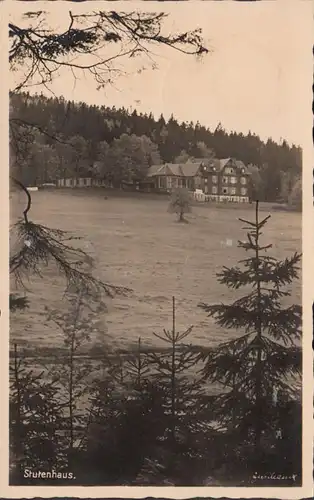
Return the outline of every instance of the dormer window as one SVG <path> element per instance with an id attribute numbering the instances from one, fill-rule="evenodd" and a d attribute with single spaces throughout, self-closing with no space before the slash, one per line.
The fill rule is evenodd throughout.
<path id="1" fill-rule="evenodd" d="M 213 167 L 213 171 L 216 171 L 216 169 L 217 168 Z"/>

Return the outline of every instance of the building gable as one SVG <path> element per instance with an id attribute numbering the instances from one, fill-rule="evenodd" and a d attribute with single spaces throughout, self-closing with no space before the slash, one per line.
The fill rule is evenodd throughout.
<path id="1" fill-rule="evenodd" d="M 189 163 L 176 164 L 168 163 L 161 165 L 155 165 L 151 166 L 148 170 L 147 176 L 150 177 L 162 176 L 185 177 L 194 177 L 200 174 L 201 166 L 202 165 L 200 162 L 196 163 L 189 162 Z"/>
<path id="2" fill-rule="evenodd" d="M 152 177 L 164 175 L 171 175 L 171 174 L 167 165 L 161 164 L 163 165 L 152 165 L 148 170 L 147 177 Z"/>
<path id="3" fill-rule="evenodd" d="M 240 160 L 236 160 L 232 158 L 230 158 L 226 159 L 220 160 L 220 170 L 221 174 L 225 174 L 242 175 L 248 175 L 248 170 L 244 163 Z M 228 170 L 228 169 L 233 169 L 229 171 Z"/>
<path id="4" fill-rule="evenodd" d="M 181 165 L 181 167 L 182 173 L 184 177 L 194 177 L 198 175 L 199 175 L 201 169 L 202 163 L 200 162 L 193 162 L 189 163 L 186 163 Z"/>

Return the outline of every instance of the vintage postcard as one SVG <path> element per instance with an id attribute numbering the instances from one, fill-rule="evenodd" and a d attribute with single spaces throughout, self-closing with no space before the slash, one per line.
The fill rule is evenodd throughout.
<path id="1" fill-rule="evenodd" d="M 223 2 L 95 2 L 36 2 L 1 3 L 3 73 L 8 68 L 8 87 L 3 86 L 1 138 L 7 166 L 2 173 L 3 200 L 8 200 L 1 215 L 1 230 L 10 240 L 1 255 L 1 324 L 2 388 L 0 496 L 4 497 L 162 497 L 303 498 L 311 496 L 313 435 L 312 414 L 312 269 L 313 227 L 311 111 L 312 47 L 312 5 L 305 2 L 257 2 L 253 3 Z"/>

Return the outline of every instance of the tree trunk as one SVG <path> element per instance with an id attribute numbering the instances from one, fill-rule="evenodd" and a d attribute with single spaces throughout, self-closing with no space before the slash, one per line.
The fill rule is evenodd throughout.
<path id="1" fill-rule="evenodd" d="M 176 420 L 176 340 L 175 317 L 175 297 L 173 296 L 173 317 L 172 340 L 172 345 L 171 368 L 171 434 L 173 443 L 177 442 L 176 441 L 176 426 L 175 428 Z"/>
<path id="2" fill-rule="evenodd" d="M 256 410 L 255 435 L 255 445 L 257 453 L 261 452 L 260 451 L 262 432 L 262 424 L 260 412 L 261 412 L 262 398 L 262 360 L 261 358 L 262 354 L 260 345 L 258 345 L 256 364 L 256 378 L 255 382 Z M 259 272 L 260 259 L 259 258 L 259 239 L 260 233 L 259 229 L 258 210 L 259 203 L 260 202 L 256 201 L 256 231 L 255 242 L 256 248 L 255 252 L 256 260 L 256 277 L 258 304 L 258 310 L 256 327 L 258 340 L 260 341 L 262 337 L 262 320 L 261 297 L 261 286 Z"/>

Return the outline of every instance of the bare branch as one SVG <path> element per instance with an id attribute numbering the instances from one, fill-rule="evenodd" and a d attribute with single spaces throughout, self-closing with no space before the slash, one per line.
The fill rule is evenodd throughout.
<path id="1" fill-rule="evenodd" d="M 163 24 L 167 17 L 166 13 L 157 13 L 101 11 L 88 14 L 75 15 L 69 10 L 69 25 L 65 31 L 58 33 L 53 33 L 39 23 L 35 26 L 28 25 L 25 29 L 12 23 L 9 24 L 9 35 L 11 42 L 9 53 L 9 59 L 12 71 L 25 67 L 24 77 L 18 84 L 15 90 L 19 90 L 37 84 L 42 85 L 51 83 L 55 74 L 64 67 L 82 71 L 88 71 L 99 85 L 102 86 L 112 82 L 111 75 L 117 76 L 122 72 L 115 63 L 122 59 L 151 54 L 151 46 L 166 46 L 182 53 L 199 56 L 209 51 L 203 44 L 200 29 L 176 34 L 162 34 Z M 89 55 L 94 60 L 86 62 L 80 59 Z M 37 18 L 42 18 L 46 14 L 42 12 Z M 33 17 L 27 16 L 29 24 Z"/>
<path id="2" fill-rule="evenodd" d="M 27 205 L 23 212 L 25 223 L 28 223 L 28 215 L 27 215 L 31 207 L 32 199 L 31 201 L 31 196 L 29 192 L 25 186 L 24 187 L 23 183 L 11 176 L 10 175 L 11 180 L 18 186 L 21 188 L 26 195 L 27 197 Z"/>

